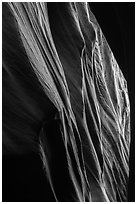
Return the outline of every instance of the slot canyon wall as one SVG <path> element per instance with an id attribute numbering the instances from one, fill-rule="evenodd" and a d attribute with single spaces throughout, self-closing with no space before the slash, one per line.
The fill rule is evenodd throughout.
<path id="1" fill-rule="evenodd" d="M 58 201 L 103 202 L 123 202 L 128 201 L 128 193 L 130 164 L 129 166 L 131 136 L 130 107 L 128 88 L 128 84 L 112 51 L 92 10 L 92 4 L 75 2 L 68 3 L 20 2 L 3 3 L 2 30 L 2 34 L 3 98 L 3 201 Z"/>

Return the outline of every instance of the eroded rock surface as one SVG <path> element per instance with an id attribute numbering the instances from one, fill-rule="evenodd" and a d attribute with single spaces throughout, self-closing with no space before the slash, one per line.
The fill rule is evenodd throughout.
<path id="1" fill-rule="evenodd" d="M 127 88 L 127 83 L 103 34 L 93 13 L 91 12 L 87 3 L 19 3 L 16 2 L 3 4 L 3 107 L 3 155 L 23 155 L 29 153 L 39 153 L 43 162 L 45 177 L 56 201 L 127 201 L 127 193 L 129 170 L 130 121 L 130 107 Z"/>

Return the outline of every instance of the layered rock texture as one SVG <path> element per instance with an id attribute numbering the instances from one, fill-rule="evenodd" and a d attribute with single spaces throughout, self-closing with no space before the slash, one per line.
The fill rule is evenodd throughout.
<path id="1" fill-rule="evenodd" d="M 45 2 L 19 3 L 15 2 L 13 3 L 3 3 L 3 155 L 16 155 L 20 156 L 30 154 L 37 154 L 42 159 L 45 175 L 44 179 L 47 180 L 47 185 L 51 192 L 54 201 L 89 201 L 93 202 L 98 201 L 127 201 L 127 194 L 129 171 L 130 122 L 130 107 L 127 88 L 127 83 L 107 42 L 94 15 L 91 11 L 87 3 L 43 3 Z M 49 201 L 47 196 L 44 201 Z"/>

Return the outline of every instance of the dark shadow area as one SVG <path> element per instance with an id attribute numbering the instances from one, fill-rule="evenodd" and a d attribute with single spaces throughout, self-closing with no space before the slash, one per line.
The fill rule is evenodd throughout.
<path id="1" fill-rule="evenodd" d="M 48 183 L 47 178 L 43 170 L 43 166 L 42 161 L 41 161 L 39 156 L 32 154 L 34 155 L 18 156 L 9 156 L 3 157 L 2 174 L 3 174 L 2 179 L 2 201 L 5 202 L 42 202 L 49 201 L 55 202 L 54 197 Z"/>

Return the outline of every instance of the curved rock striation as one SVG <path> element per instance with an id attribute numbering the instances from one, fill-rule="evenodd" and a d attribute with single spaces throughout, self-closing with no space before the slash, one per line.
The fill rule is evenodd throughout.
<path id="1" fill-rule="evenodd" d="M 12 3 L 3 3 L 3 110 L 3 155 L 23 155 L 29 153 L 33 154 L 35 153 L 40 154 L 46 174 L 45 178 L 51 190 L 56 201 L 123 201 L 127 201 L 127 192 L 129 172 L 130 121 L 130 107 L 127 88 L 127 83 L 103 34 L 93 13 L 91 12 L 87 3 L 36 3 L 19 3 L 16 2 Z"/>

